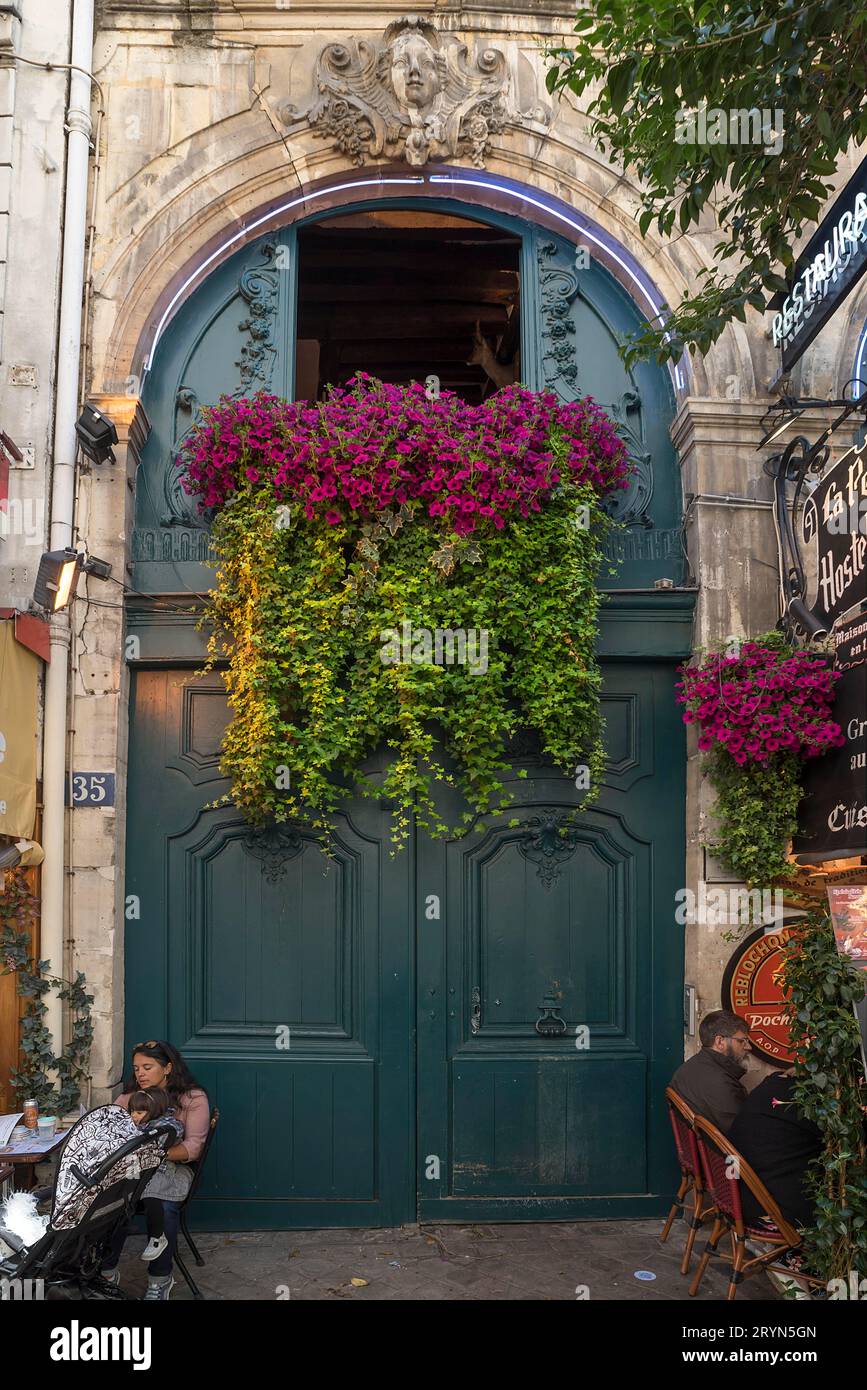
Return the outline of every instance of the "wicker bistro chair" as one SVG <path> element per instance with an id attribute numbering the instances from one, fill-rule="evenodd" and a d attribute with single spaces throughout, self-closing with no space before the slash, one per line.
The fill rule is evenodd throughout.
<path id="1" fill-rule="evenodd" d="M 734 1300 L 740 1282 L 763 1270 L 773 1270 L 797 1281 L 806 1287 L 822 1287 L 821 1280 L 775 1263 L 786 1251 L 797 1248 L 801 1242 L 800 1234 L 783 1215 L 778 1205 L 758 1176 L 717 1127 L 700 1116 L 695 1115 L 695 1133 L 706 1184 L 717 1206 L 714 1224 L 689 1290 L 690 1297 L 696 1295 L 710 1259 L 715 1253 L 732 1266 L 726 1300 Z M 745 1185 L 777 1229 L 745 1224 L 742 1211 L 741 1184 Z M 717 1244 L 725 1232 L 730 1238 L 730 1253 L 717 1252 Z M 757 1255 L 747 1253 L 747 1238 L 753 1245 L 766 1246 L 765 1250 Z"/>
<path id="2" fill-rule="evenodd" d="M 695 1115 L 683 1099 L 669 1085 L 665 1093 L 681 1175 L 681 1181 L 659 1238 L 661 1244 L 667 1241 L 675 1216 L 682 1213 L 689 1229 L 680 1271 L 684 1276 L 688 1271 L 698 1230 L 715 1214 L 715 1208 L 706 1188 L 694 1129 Z M 687 1216 L 687 1204 L 691 1194 L 692 1211 Z"/>

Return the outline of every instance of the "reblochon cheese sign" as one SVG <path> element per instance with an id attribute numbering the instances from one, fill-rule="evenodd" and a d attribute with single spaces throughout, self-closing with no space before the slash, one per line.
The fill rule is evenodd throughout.
<path id="1" fill-rule="evenodd" d="M 774 347 L 782 351 L 782 372 L 787 373 L 867 269 L 867 161 L 864 161 L 837 198 L 833 207 L 797 259 L 790 277 L 788 294 L 775 297 L 770 306 L 776 309 L 771 328 Z"/>

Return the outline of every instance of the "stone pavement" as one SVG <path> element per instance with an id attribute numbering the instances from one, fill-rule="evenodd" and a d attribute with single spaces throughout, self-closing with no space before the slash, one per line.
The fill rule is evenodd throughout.
<path id="1" fill-rule="evenodd" d="M 197 1269 L 181 1237 L 182 1253 L 207 1300 L 413 1300 L 575 1300 L 577 1285 L 586 1286 L 590 1300 L 686 1300 L 689 1280 L 679 1274 L 686 1228 L 677 1221 L 665 1246 L 658 1242 L 661 1220 L 518 1224 L 411 1226 L 388 1229 L 333 1229 L 283 1232 L 193 1233 L 206 1264 Z M 129 1240 L 121 1266 L 123 1287 L 133 1293 L 144 1292 L 147 1268 L 139 1258 L 145 1239 L 136 1235 Z M 711 1263 L 696 1301 L 724 1299 L 727 1283 L 724 1267 Z M 773 1300 L 779 1297 L 763 1274 L 742 1285 L 738 1300 Z M 192 1298 L 178 1271 L 172 1301 Z M 643 1281 L 635 1277 L 635 1271 L 651 1271 L 657 1278 Z"/>

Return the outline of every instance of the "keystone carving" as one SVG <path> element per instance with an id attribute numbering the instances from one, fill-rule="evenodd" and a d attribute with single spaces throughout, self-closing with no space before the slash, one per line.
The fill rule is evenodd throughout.
<path id="1" fill-rule="evenodd" d="M 551 110 L 542 104 L 522 113 L 513 99 L 511 73 L 504 53 L 492 47 L 477 49 L 471 57 L 468 46 L 453 35 L 441 34 L 428 19 L 411 13 L 389 24 L 380 40 L 351 39 L 344 43 L 330 43 L 321 50 L 315 69 L 316 99 L 303 111 L 287 103 L 279 112 L 286 125 L 305 119 L 320 138 L 327 139 L 357 167 L 376 157 L 402 158 L 417 168 L 434 159 L 468 158 L 475 167 L 483 168 L 492 136 L 502 133 L 506 126 L 528 120 L 547 125 Z"/>

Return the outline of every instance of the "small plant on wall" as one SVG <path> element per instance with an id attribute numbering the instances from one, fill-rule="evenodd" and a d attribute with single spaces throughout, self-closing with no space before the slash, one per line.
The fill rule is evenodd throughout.
<path id="1" fill-rule="evenodd" d="M 12 1071 L 10 1078 L 20 1104 L 28 1098 L 36 1099 L 41 1111 L 62 1116 L 77 1108 L 88 1077 L 88 1067 L 93 1035 L 91 1011 L 93 996 L 87 993 L 85 976 L 79 971 L 72 982 L 50 974 L 47 962 L 36 959 L 31 954 L 32 929 L 38 917 L 39 900 L 29 890 L 25 869 L 19 868 L 0 874 L 3 881 L 0 893 L 0 958 L 3 974 L 15 973 L 17 980 L 17 994 L 27 1000 L 20 1027 L 20 1048 L 23 1058 L 20 1068 Z M 71 1024 L 71 1036 L 58 1055 L 53 1051 L 51 1035 L 45 1024 L 47 1009 L 44 999 L 53 989 L 68 1007 Z"/>
<path id="2" fill-rule="evenodd" d="M 798 806 L 803 794 L 801 775 L 804 760 L 823 754 L 845 742 L 841 728 L 831 717 L 836 677 L 825 654 L 796 650 L 778 633 L 774 632 L 734 644 L 682 669 L 678 698 L 685 707 L 683 719 L 699 727 L 698 747 L 706 756 L 706 768 L 717 793 L 718 838 L 710 849 L 747 884 L 766 886 L 790 876 L 793 867 L 786 854 L 796 827 Z"/>
<path id="3" fill-rule="evenodd" d="M 607 528 L 604 499 L 629 481 L 625 447 L 602 411 L 589 399 L 563 406 L 556 398 L 510 386 L 477 407 L 446 391 L 431 399 L 422 386 L 390 386 L 363 375 L 318 403 L 286 402 L 264 394 L 207 409 L 179 459 L 185 488 L 213 513 L 213 540 L 220 564 L 208 608 L 211 663 L 228 658 L 226 682 L 233 717 L 224 742 L 222 770 L 231 778 L 231 799 L 255 822 L 302 817 L 323 830 L 348 786 L 393 800 L 395 843 L 406 839 L 412 811 L 420 828 L 441 836 L 465 827 L 483 813 L 503 814 L 511 800 L 503 779 L 506 742 L 520 725 L 537 731 L 545 756 L 571 778 L 582 765 L 590 796 L 601 772 L 600 675 L 595 653 L 599 601 L 597 578 Z M 437 803 L 436 784 L 457 787 L 468 805 L 459 827 L 451 826 Z M 383 745 L 394 754 L 378 780 L 365 773 L 364 760 Z"/>

